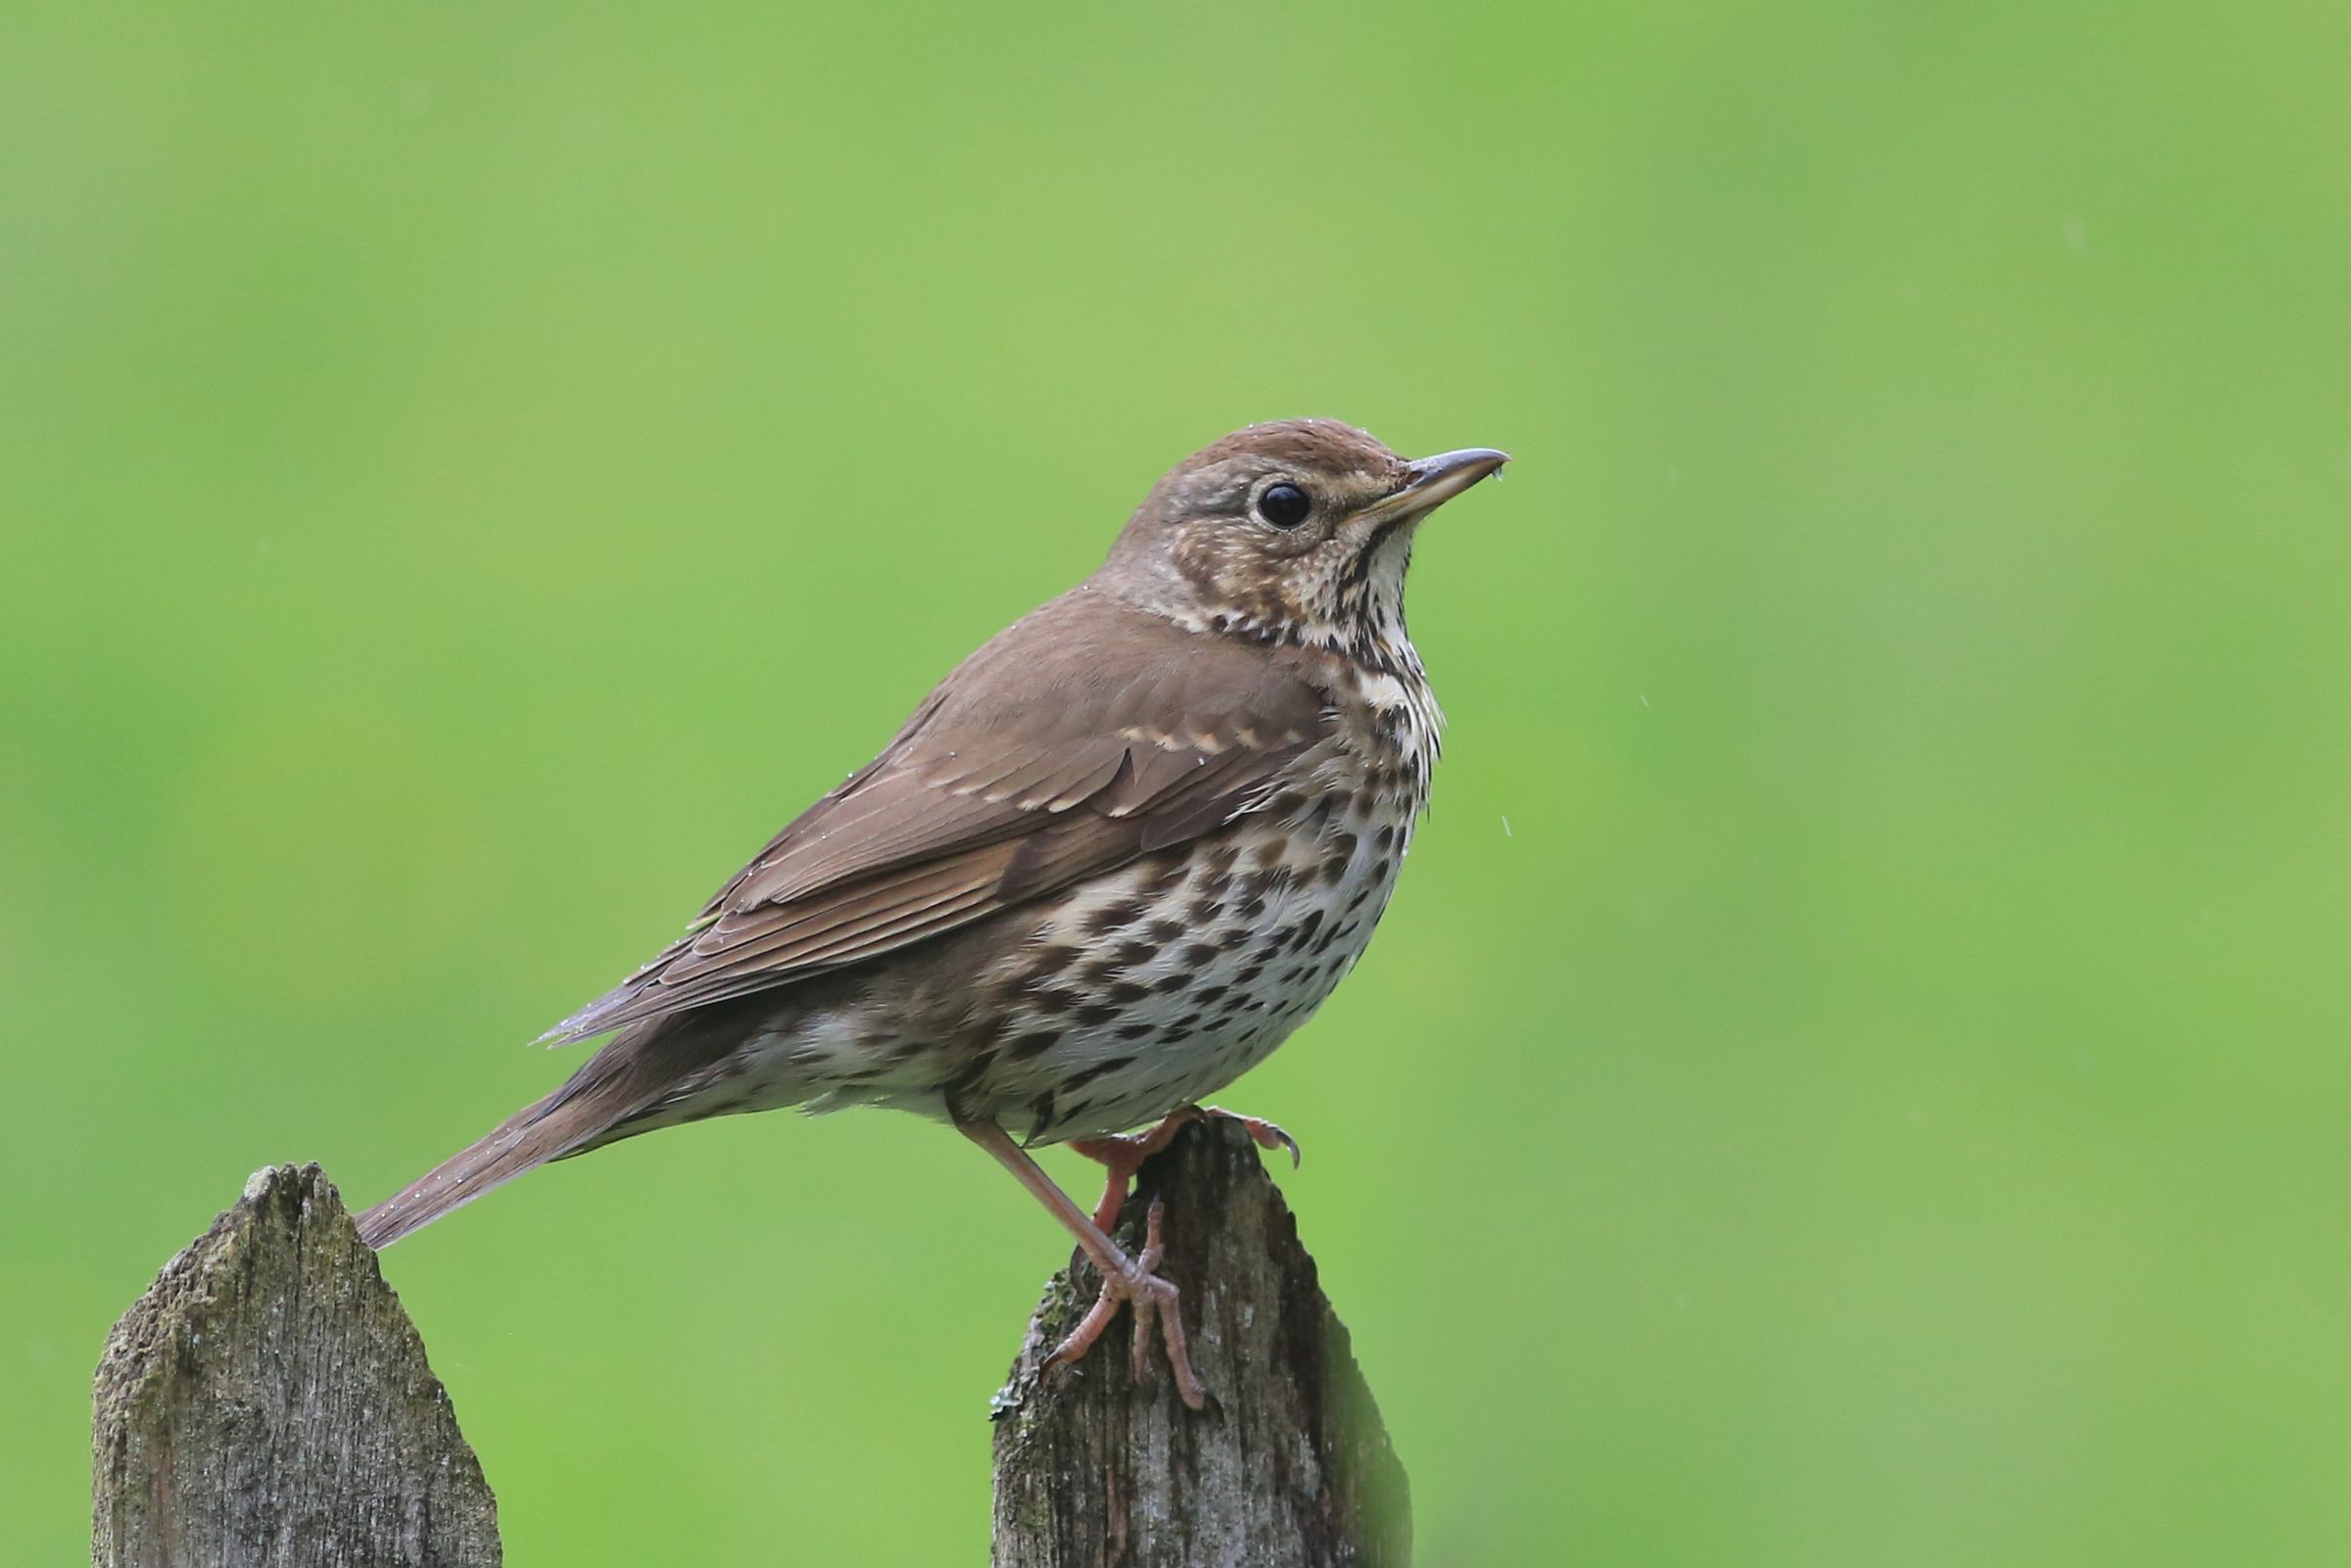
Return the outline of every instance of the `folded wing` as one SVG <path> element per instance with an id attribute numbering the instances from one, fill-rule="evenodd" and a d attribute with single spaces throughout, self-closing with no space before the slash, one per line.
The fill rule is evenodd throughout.
<path id="1" fill-rule="evenodd" d="M 544 1038 L 556 1044 L 823 974 L 938 936 L 1144 855 L 1196 837 L 1260 805 L 1328 733 L 1329 700 L 1305 660 L 1175 625 L 1080 589 L 1024 619 L 975 653 L 920 708 L 882 755 L 793 821 L 711 899 L 690 931 L 626 982 L 559 1024 Z"/>

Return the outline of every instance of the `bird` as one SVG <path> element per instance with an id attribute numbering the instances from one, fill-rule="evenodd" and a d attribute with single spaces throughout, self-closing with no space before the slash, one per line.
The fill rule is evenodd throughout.
<path id="1" fill-rule="evenodd" d="M 1268 1150 L 1298 1148 L 1278 1125 L 1204 1104 L 1304 1023 L 1364 954 L 1428 800 L 1443 718 L 1405 620 L 1404 588 L 1418 527 L 1438 507 L 1504 466 L 1506 451 L 1474 447 L 1408 460 L 1361 429 L 1332 419 L 1283 419 L 1243 427 L 1180 460 L 1146 494 L 1095 572 L 985 641 L 927 696 L 876 757 L 789 822 L 648 964 L 540 1036 L 549 1045 L 611 1037 L 560 1086 L 358 1218 L 363 1240 L 380 1249 L 529 1170 L 656 1129 L 731 1113 L 867 1105 L 911 1111 L 950 1124 L 1002 1164 L 1072 1235 L 1102 1280 L 1098 1299 L 1047 1362 L 1075 1363 L 1125 1305 L 1133 1311 L 1132 1375 L 1153 1380 L 1155 1324 L 1179 1398 L 1200 1409 L 1208 1395 L 1190 1364 L 1176 1287 L 1159 1275 L 1165 1207 L 1155 1200 L 1131 1255 L 1110 1237 L 1135 1167 L 1188 1121 L 1229 1117 Z M 1057 1142 L 1105 1165 L 1104 1195 L 1090 1212 L 1063 1191 L 1029 1151 Z"/>

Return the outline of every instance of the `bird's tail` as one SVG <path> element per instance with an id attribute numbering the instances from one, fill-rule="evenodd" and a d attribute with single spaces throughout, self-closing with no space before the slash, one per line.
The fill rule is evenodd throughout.
<path id="1" fill-rule="evenodd" d="M 660 1031 L 654 1026 L 624 1031 L 549 1096 L 525 1108 L 393 1196 L 357 1216 L 361 1238 L 378 1250 L 540 1165 L 647 1130 L 653 1124 L 640 1115 L 665 1088 L 662 1058 L 648 1049 Z"/>
<path id="2" fill-rule="evenodd" d="M 626 1027 L 552 1094 L 521 1111 L 387 1200 L 357 1216 L 362 1239 L 378 1250 L 542 1164 L 690 1117 L 674 1114 L 678 1087 L 744 1038 L 742 1020 L 722 1006 L 649 1020 Z M 773 1012 L 772 1000 L 754 999 L 757 1005 Z"/>
<path id="3" fill-rule="evenodd" d="M 535 1167 L 573 1150 L 585 1140 L 576 1136 L 579 1119 L 558 1114 L 564 1091 L 558 1091 L 513 1115 L 485 1136 L 455 1155 L 391 1197 L 357 1216 L 361 1239 L 378 1250 Z"/>

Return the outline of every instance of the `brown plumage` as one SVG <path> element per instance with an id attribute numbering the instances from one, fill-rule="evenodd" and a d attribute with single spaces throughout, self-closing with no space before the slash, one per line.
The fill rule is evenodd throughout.
<path id="1" fill-rule="evenodd" d="M 971 657 L 928 699 L 881 755 L 794 821 L 709 901 L 693 930 L 621 986 L 558 1025 L 548 1038 L 566 1041 L 791 980 L 913 944 L 1177 842 L 1235 817 L 1282 767 L 1310 747 L 1329 723 L 1322 696 L 1294 659 L 1273 659 L 1248 643 L 1212 641 L 1083 586 L 1016 623 Z"/>
<path id="2" fill-rule="evenodd" d="M 1146 498 L 1098 572 L 984 644 L 924 701 L 881 754 L 795 819 L 715 895 L 684 935 L 632 977 L 550 1030 L 553 1043 L 619 1031 L 572 1079 L 360 1219 L 379 1247 L 537 1165 L 664 1124 L 778 1105 L 888 1104 L 944 1117 L 998 1157 L 1077 1233 L 1105 1274 L 1105 1300 L 1160 1308 L 1180 1392 L 1197 1403 L 1171 1289 L 1112 1245 L 1013 1143 L 1066 1140 L 1111 1164 L 1118 1191 L 1132 1149 L 1110 1135 L 1188 1107 L 1259 1060 L 1316 1007 L 1367 942 L 1426 794 L 1439 716 L 1402 621 L 1402 584 L 1415 527 L 1432 507 L 1500 465 L 1503 454 L 1479 450 L 1408 463 L 1363 433 L 1329 421 L 1287 421 L 1239 431 L 1180 463 Z"/>

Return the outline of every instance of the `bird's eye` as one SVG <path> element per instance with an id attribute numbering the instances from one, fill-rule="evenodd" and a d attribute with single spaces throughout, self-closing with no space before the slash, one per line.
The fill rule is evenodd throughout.
<path id="1" fill-rule="evenodd" d="M 1259 499 L 1257 508 L 1260 518 L 1273 527 L 1285 530 L 1293 528 L 1305 521 L 1312 509 L 1311 499 L 1299 486 L 1287 483 L 1277 483 L 1268 488 Z"/>

